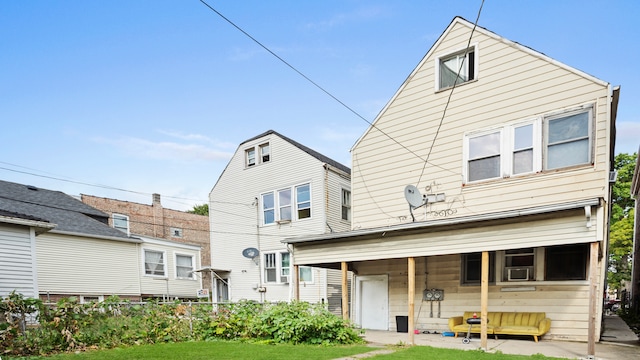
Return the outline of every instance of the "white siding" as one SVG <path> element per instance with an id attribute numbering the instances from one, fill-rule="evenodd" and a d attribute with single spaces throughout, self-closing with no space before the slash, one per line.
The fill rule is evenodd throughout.
<path id="1" fill-rule="evenodd" d="M 20 293 L 26 297 L 37 297 L 36 264 L 35 254 L 32 240 L 34 235 L 29 227 L 0 224 L 0 297 L 6 296 L 13 291 Z"/>
<path id="2" fill-rule="evenodd" d="M 210 216 L 212 268 L 222 270 L 228 270 L 230 300 L 251 299 L 261 301 L 289 301 L 293 295 L 289 284 L 279 283 L 266 283 L 261 268 L 265 252 L 288 252 L 286 245 L 282 243 L 283 238 L 329 232 L 327 222 L 335 230 L 349 230 L 349 224 L 334 220 L 336 216 L 329 218 L 326 211 L 336 211 L 339 220 L 340 186 L 348 186 L 348 179 L 340 178 L 333 170 L 326 170 L 322 162 L 275 134 L 270 134 L 240 146 L 210 193 Z M 261 193 L 271 191 L 307 183 L 311 185 L 311 218 L 303 219 L 281 224 L 262 225 Z M 315 302 L 326 301 L 326 270 L 314 269 L 314 283 L 300 284 L 300 299 Z M 266 143 L 270 143 L 271 157 L 269 162 L 249 167 L 245 167 L 245 149 Z M 257 248 L 261 253 L 255 261 L 242 256 L 242 250 L 250 247 Z M 264 292 L 256 291 L 261 285 L 265 288 Z"/>
<path id="3" fill-rule="evenodd" d="M 109 295 L 113 294 L 124 295 L 139 295 L 140 291 L 137 244 L 131 243 L 103 240 L 49 233 L 37 236 L 36 247 L 38 263 L 38 280 L 40 294 L 45 295 L 49 292 L 53 294 L 88 295 Z"/>
<path id="4" fill-rule="evenodd" d="M 140 285 L 142 294 L 162 297 L 168 293 L 170 298 L 179 297 L 177 298 L 185 297 L 192 298 L 196 297 L 198 289 L 202 288 L 202 282 L 200 276 L 196 275 L 191 279 L 177 278 L 176 261 L 176 254 L 189 256 L 193 257 L 194 262 L 193 266 L 195 271 L 200 268 L 200 253 L 191 246 L 187 246 L 183 244 L 171 244 L 170 242 L 156 241 L 152 243 L 146 242 L 140 245 L 140 251 L 139 255 L 140 269 L 139 273 L 141 278 Z M 163 252 L 166 272 L 164 277 L 146 275 L 144 265 L 144 249 L 154 251 Z"/>

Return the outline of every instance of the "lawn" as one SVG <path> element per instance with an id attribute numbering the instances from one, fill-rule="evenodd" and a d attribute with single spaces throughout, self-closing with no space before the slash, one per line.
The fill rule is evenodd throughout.
<path id="1" fill-rule="evenodd" d="M 379 349 L 360 345 L 335 346 L 291 345 L 270 345 L 240 342 L 217 341 L 171 343 L 151 345 L 145 345 L 107 350 L 91 351 L 79 353 L 62 354 L 46 357 L 13 358 L 1 357 L 5 359 L 44 360 L 112 360 L 118 359 L 137 360 L 144 360 L 161 359 L 165 360 L 180 359 L 198 360 L 203 359 L 257 359 L 271 359 L 278 358 L 296 360 L 329 360 L 377 350 Z M 484 360 L 553 359 L 540 355 L 528 356 L 484 353 L 479 351 L 470 351 L 436 348 L 424 346 L 404 347 L 390 346 L 394 353 L 386 355 L 379 355 L 366 359 L 411 359 L 422 358 L 429 359 Z"/>

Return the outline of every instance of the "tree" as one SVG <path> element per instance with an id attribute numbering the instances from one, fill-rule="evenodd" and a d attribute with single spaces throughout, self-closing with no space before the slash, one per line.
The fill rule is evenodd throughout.
<path id="1" fill-rule="evenodd" d="M 631 197 L 631 184 L 635 168 L 637 154 L 631 154 L 622 153 L 615 156 L 614 167 L 618 173 L 617 180 L 612 189 L 612 207 L 610 223 L 609 259 L 609 271 L 607 275 L 608 284 L 610 288 L 618 290 L 622 288 L 623 282 L 630 280 L 631 274 L 631 256 L 633 248 L 634 201 Z"/>
<path id="2" fill-rule="evenodd" d="M 186 212 L 199 215 L 209 216 L 209 208 L 208 204 L 203 204 L 199 205 L 194 205 L 193 209 Z"/>

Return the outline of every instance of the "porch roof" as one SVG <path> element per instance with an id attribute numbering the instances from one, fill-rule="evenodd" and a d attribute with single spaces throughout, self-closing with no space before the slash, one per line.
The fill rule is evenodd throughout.
<path id="1" fill-rule="evenodd" d="M 341 232 L 302 236 L 298 237 L 285 238 L 282 242 L 288 244 L 297 244 L 321 242 L 341 240 L 362 240 L 375 238 L 405 235 L 439 227 L 457 225 L 469 224 L 477 222 L 496 220 L 512 219 L 525 216 L 536 215 L 560 211 L 571 210 L 582 208 L 586 206 L 600 206 L 601 198 L 593 198 L 575 201 L 520 209 L 509 210 L 491 213 L 482 214 L 453 218 L 447 218 L 389 226 L 385 227 L 367 229 L 363 229 Z"/>

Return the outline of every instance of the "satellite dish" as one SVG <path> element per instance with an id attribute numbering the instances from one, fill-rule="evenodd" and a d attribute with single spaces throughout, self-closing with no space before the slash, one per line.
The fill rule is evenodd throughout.
<path id="1" fill-rule="evenodd" d="M 258 256 L 259 252 L 259 250 L 255 248 L 251 247 L 250 247 L 248 248 L 247 248 L 242 251 L 242 255 L 246 258 L 253 259 Z"/>
<path id="2" fill-rule="evenodd" d="M 405 198 L 410 205 L 411 207 L 416 208 L 421 206 L 424 205 L 423 197 L 422 196 L 419 190 L 416 186 L 412 185 L 407 185 L 405 188 L 404 192 Z"/>

